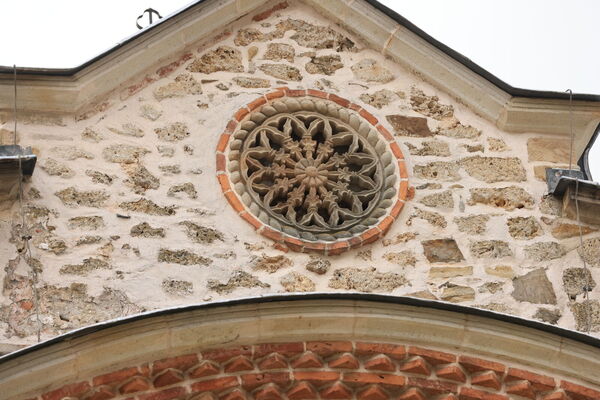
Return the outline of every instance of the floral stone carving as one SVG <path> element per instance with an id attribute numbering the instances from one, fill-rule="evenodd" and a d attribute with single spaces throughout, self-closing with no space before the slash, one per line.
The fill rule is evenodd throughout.
<path id="1" fill-rule="evenodd" d="M 227 176 L 219 176 L 220 180 L 229 179 L 224 189 L 229 200 L 236 207 L 231 197 L 235 196 L 246 207 L 237 210 L 262 233 L 297 250 L 322 250 L 345 249 L 362 244 L 375 234 L 375 240 L 385 232 L 378 226 L 392 210 L 400 202 L 399 195 L 397 145 L 389 142 L 390 134 L 382 135 L 380 125 L 375 126 L 359 114 L 329 99 L 326 93 L 318 92 L 324 94 L 315 98 L 308 96 L 299 97 L 283 96 L 268 102 L 268 96 L 252 103 L 255 107 L 251 113 L 244 109 L 236 114 L 240 120 L 232 130 L 233 134 L 222 150 L 227 153 Z M 365 233 L 374 227 L 376 231 L 365 237 Z"/>

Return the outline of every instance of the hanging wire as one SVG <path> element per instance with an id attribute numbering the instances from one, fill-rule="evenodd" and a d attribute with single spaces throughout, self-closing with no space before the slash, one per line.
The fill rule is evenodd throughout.
<path id="1" fill-rule="evenodd" d="M 33 258 L 29 241 L 32 237 L 27 226 L 26 221 L 23 204 L 23 182 L 22 159 L 22 149 L 20 146 L 17 150 L 18 167 L 19 175 L 18 199 L 21 217 L 21 238 L 25 244 L 25 259 L 30 268 L 31 276 L 34 307 L 36 317 L 37 333 L 37 342 L 41 342 L 41 321 L 39 313 L 39 294 L 37 288 L 37 282 L 38 278 L 36 268 L 32 262 Z M 13 65 L 14 101 L 13 113 L 14 121 L 14 136 L 13 134 L 14 145 L 17 146 L 17 74 L 16 65 Z"/>

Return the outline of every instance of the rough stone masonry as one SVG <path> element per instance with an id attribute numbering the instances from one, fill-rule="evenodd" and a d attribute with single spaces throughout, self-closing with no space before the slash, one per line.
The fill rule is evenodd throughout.
<path id="1" fill-rule="evenodd" d="M 83 326 L 143 311 L 194 303 L 273 293 L 357 291 L 434 299 L 531 318 L 571 329 L 582 329 L 591 308 L 591 334 L 600 332 L 599 294 L 600 236 L 597 226 L 583 226 L 584 246 L 579 247 L 577 222 L 563 218 L 556 200 L 545 196 L 545 182 L 538 180 L 540 168 L 565 164 L 565 139 L 528 133 L 510 134 L 499 129 L 441 91 L 365 45 L 356 37 L 298 2 L 288 1 L 288 6 L 257 22 L 250 15 L 224 28 L 218 39 L 197 45 L 173 64 L 165 63 L 132 83 L 133 89 L 114 94 L 99 112 L 48 120 L 22 121 L 20 143 L 33 146 L 41 164 L 25 187 L 25 218 L 32 237 L 30 258 L 23 251 L 18 203 L 2 203 L 0 214 L 0 260 L 4 270 L 0 298 L 0 343 L 16 346 L 35 343 L 36 311 L 40 317 L 43 339 Z M 298 253 L 259 234 L 229 204 L 216 178 L 215 153 L 227 123 L 241 107 L 282 86 L 294 90 L 314 89 L 344 98 L 371 114 L 393 137 L 403 154 L 408 175 L 407 202 L 384 238 L 338 256 Z M 583 281 L 595 282 L 587 287 L 590 300 L 584 304 Z M 589 276 L 579 270 L 583 258 L 590 264 Z M 9 129 L 9 122 L 0 122 L 0 129 Z"/>

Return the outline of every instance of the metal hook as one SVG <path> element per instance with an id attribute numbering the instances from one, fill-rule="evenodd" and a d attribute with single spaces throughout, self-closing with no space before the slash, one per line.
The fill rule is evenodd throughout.
<path id="1" fill-rule="evenodd" d="M 139 24 L 139 20 L 143 18 L 146 13 L 148 13 L 149 17 L 149 25 L 152 25 L 153 21 L 153 15 L 155 14 L 159 19 L 163 19 L 159 12 L 155 10 L 152 8 L 147 8 L 136 20 L 136 27 L 140 30 L 144 28 Z"/>

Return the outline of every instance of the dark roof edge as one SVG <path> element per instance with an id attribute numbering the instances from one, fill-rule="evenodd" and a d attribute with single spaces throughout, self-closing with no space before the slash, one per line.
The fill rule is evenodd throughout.
<path id="1" fill-rule="evenodd" d="M 48 340 L 16 351 L 0 357 L 0 365 L 6 362 L 59 343 L 65 342 L 97 332 L 137 321 L 150 319 L 166 315 L 171 315 L 199 310 L 205 310 L 230 307 L 241 305 L 256 305 L 277 302 L 314 300 L 334 300 L 363 301 L 388 304 L 406 305 L 433 309 L 487 318 L 494 320 L 513 324 L 552 334 L 600 349 L 600 339 L 589 335 L 536 321 L 501 313 L 439 301 L 408 297 L 375 294 L 355 293 L 310 293 L 306 294 L 289 294 L 252 297 L 156 310 L 128 317 L 112 320 L 75 330 Z"/>
<path id="2" fill-rule="evenodd" d="M 552 91 L 532 90 L 513 87 L 478 65 L 466 57 L 437 40 L 393 10 L 375 0 L 363 0 L 389 17 L 444 53 L 504 91 L 514 97 L 567 100 L 570 96 L 566 93 Z M 65 77 L 71 77 L 83 70 L 95 62 L 112 53 L 141 36 L 153 30 L 166 21 L 208 0 L 199 0 L 167 16 L 156 23 L 125 39 L 116 45 L 77 67 L 56 69 L 52 68 L 39 68 L 17 67 L 17 75 L 35 75 Z M 573 100 L 600 102 L 600 95 L 590 94 L 579 94 L 573 93 Z M 13 74 L 13 67 L 7 66 L 0 66 L 0 74 Z"/>

